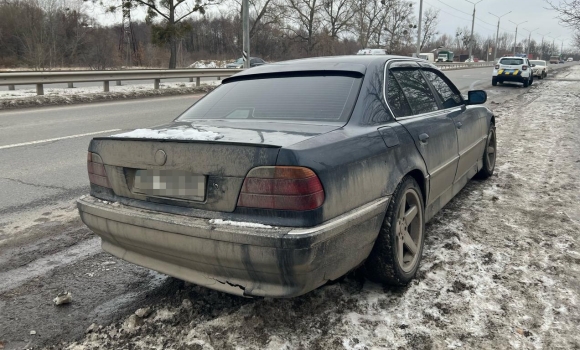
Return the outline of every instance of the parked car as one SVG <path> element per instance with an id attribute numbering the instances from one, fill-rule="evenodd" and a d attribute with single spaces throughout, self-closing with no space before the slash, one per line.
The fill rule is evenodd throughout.
<path id="1" fill-rule="evenodd" d="M 421 59 L 397 56 L 351 56 L 286 61 L 257 67 L 224 79 L 221 85 L 194 104 L 173 122 L 163 126 L 92 139 L 89 146 L 88 165 L 91 195 L 77 200 L 82 221 L 102 239 L 102 248 L 119 258 L 209 288 L 245 296 L 291 297 L 301 295 L 342 276 L 364 263 L 366 276 L 377 282 L 404 285 L 412 281 L 420 264 L 425 237 L 425 224 L 476 175 L 486 179 L 493 174 L 496 161 L 495 115 L 483 105 L 488 95 L 483 91 L 470 91 L 467 100 L 437 67 Z"/>
<path id="2" fill-rule="evenodd" d="M 244 64 L 244 62 L 243 58 L 240 58 L 235 61 L 226 65 L 226 68 L 236 69 L 237 68 L 243 68 Z M 250 57 L 250 67 L 254 67 L 266 64 L 266 62 L 260 58 L 254 57 Z"/>
<path id="3" fill-rule="evenodd" d="M 357 52 L 357 55 L 385 55 L 387 54 L 386 50 L 382 49 L 372 49 L 366 48 L 368 49 L 362 49 Z"/>
<path id="4" fill-rule="evenodd" d="M 535 77 L 539 77 L 539 79 L 544 79 L 548 74 L 548 65 L 546 61 L 540 60 L 531 60 L 530 63 L 532 68 L 533 74 Z"/>
<path id="5" fill-rule="evenodd" d="M 571 57 L 570 56 L 567 60 L 567 62 L 573 62 L 573 58 Z"/>
<path id="6" fill-rule="evenodd" d="M 495 66 L 492 75 L 492 85 L 502 84 L 507 81 L 512 82 L 518 82 L 523 84 L 523 88 L 532 85 L 534 76 L 531 65 L 528 58 L 518 57 L 502 57 Z"/>
<path id="7" fill-rule="evenodd" d="M 562 64 L 567 63 L 562 59 L 560 59 L 559 62 L 559 64 Z"/>

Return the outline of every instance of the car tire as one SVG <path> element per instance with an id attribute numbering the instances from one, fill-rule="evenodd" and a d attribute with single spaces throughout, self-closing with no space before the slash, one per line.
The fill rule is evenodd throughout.
<path id="1" fill-rule="evenodd" d="M 496 129 L 494 124 L 491 124 L 488 134 L 486 144 L 483 155 L 483 166 L 481 170 L 477 173 L 476 177 L 480 179 L 487 179 L 493 175 L 496 163 L 497 155 L 497 148 Z"/>
<path id="2" fill-rule="evenodd" d="M 523 87 L 526 88 L 529 86 L 529 79 L 527 79 L 523 81 Z"/>
<path id="3" fill-rule="evenodd" d="M 529 85 L 531 86 L 532 85 L 534 80 L 534 76 L 532 75 L 531 74 L 530 79 Z"/>
<path id="4" fill-rule="evenodd" d="M 368 279 L 374 282 L 400 286 L 408 284 L 415 276 L 419 266 L 423 250 L 425 234 L 425 212 L 421 188 L 413 177 L 407 175 L 398 185 L 389 203 L 385 217 L 379 233 L 372 250 L 364 265 L 365 274 Z"/>
<path id="5" fill-rule="evenodd" d="M 492 86 L 497 86 L 497 80 L 494 76 L 494 78 L 492 78 Z"/>

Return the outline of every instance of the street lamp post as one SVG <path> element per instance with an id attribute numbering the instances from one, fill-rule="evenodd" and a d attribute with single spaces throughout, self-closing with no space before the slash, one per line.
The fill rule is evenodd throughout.
<path id="1" fill-rule="evenodd" d="M 420 0 L 419 13 L 418 31 L 417 38 L 417 45 L 416 50 L 417 58 L 419 58 L 421 47 L 421 39 L 422 21 L 423 1 L 424 0 Z"/>
<path id="2" fill-rule="evenodd" d="M 522 23 L 526 23 L 529 21 L 519 22 L 521 23 L 516 23 L 510 20 L 511 23 L 516 24 L 515 38 L 514 43 L 513 53 L 514 57 L 516 54 L 517 38 L 517 34 L 519 25 L 524 24 Z"/>
<path id="3" fill-rule="evenodd" d="M 541 58 L 543 61 L 544 57 L 544 37 L 551 33 L 552 32 L 549 32 L 545 34 L 539 34 L 542 35 L 541 52 Z"/>
<path id="4" fill-rule="evenodd" d="M 553 41 L 551 50 L 555 50 L 554 51 L 556 50 L 555 44 L 555 42 L 558 38 L 559 41 L 560 37 L 552 37 Z M 552 51 L 551 55 L 553 56 L 554 54 Z"/>
<path id="5" fill-rule="evenodd" d="M 480 0 L 476 2 L 473 2 L 469 0 L 464 0 L 474 5 L 472 20 L 472 24 L 470 38 L 469 53 L 469 57 L 468 59 L 472 60 L 473 41 L 474 24 L 476 9 L 476 5 L 482 1 L 484 0 Z"/>
<path id="6" fill-rule="evenodd" d="M 498 23 L 497 28 L 495 45 L 494 56 L 494 63 L 497 57 L 498 45 L 499 35 L 500 21 L 503 16 L 507 16 L 506 15 L 511 13 L 513 11 L 510 11 L 500 16 L 494 14 L 490 12 L 489 13 L 498 18 Z"/>
<path id="7" fill-rule="evenodd" d="M 529 32 L 528 43 L 527 50 L 526 50 L 529 57 L 530 52 L 531 42 L 531 33 L 539 29 L 540 28 L 532 29 L 534 30 L 529 30 L 525 28 L 522 28 L 525 30 Z"/>

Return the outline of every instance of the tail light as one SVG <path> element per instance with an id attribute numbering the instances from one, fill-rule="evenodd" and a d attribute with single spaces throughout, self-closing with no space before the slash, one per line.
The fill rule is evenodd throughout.
<path id="1" fill-rule="evenodd" d="M 528 69 L 528 66 L 524 65 L 523 67 L 522 65 L 522 70 L 524 71 Z"/>
<path id="2" fill-rule="evenodd" d="M 110 184 L 109 184 L 105 169 L 101 158 L 98 154 L 94 153 L 88 152 L 87 159 L 87 167 L 90 183 L 100 186 L 104 187 L 111 188 Z"/>
<path id="3" fill-rule="evenodd" d="M 495 69 L 500 69 L 500 65 L 498 63 L 496 66 L 495 64 Z"/>
<path id="4" fill-rule="evenodd" d="M 302 167 L 280 166 L 271 166 L 267 167 L 258 167 L 251 170 L 246 177 L 243 184 L 237 205 L 241 207 L 262 208 L 269 209 L 302 211 L 315 209 L 321 206 L 325 198 L 323 187 L 318 177 L 312 170 Z"/>

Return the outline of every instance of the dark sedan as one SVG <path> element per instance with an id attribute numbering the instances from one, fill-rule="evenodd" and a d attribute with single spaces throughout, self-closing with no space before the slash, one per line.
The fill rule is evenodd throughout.
<path id="1" fill-rule="evenodd" d="M 227 64 L 225 68 L 233 68 L 231 69 L 239 68 L 243 68 L 244 64 L 244 62 L 243 58 L 240 58 L 235 61 Z M 250 57 L 250 66 L 251 68 L 266 64 L 266 62 L 260 58 L 254 57 Z"/>
<path id="2" fill-rule="evenodd" d="M 222 85 L 201 99 L 170 124 L 91 140 L 87 161 L 92 194 L 77 201 L 83 222 L 102 238 L 102 249 L 124 260 L 214 289 L 246 296 L 292 297 L 306 293 L 361 266 L 369 278 L 377 282 L 400 285 L 409 283 L 419 268 L 425 237 L 425 224 L 475 176 L 486 178 L 493 174 L 496 157 L 495 118 L 490 110 L 480 105 L 486 101 L 485 91 L 470 91 L 466 101 L 441 70 L 423 60 L 396 56 L 348 56 L 280 62 L 250 69 L 224 80 Z"/>

